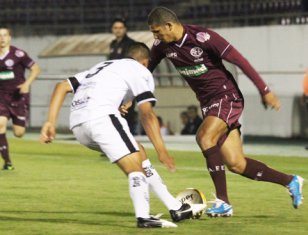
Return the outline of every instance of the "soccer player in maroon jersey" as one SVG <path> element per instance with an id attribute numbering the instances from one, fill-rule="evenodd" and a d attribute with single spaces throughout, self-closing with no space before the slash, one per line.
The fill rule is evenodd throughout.
<path id="1" fill-rule="evenodd" d="M 250 64 L 229 42 L 212 30 L 201 26 L 181 24 L 174 12 L 164 7 L 155 7 L 148 16 L 148 25 L 156 40 L 151 50 L 151 58 L 149 66 L 150 71 L 153 71 L 163 58 L 167 57 L 173 64 L 195 93 L 200 103 L 203 116 L 203 121 L 196 135 L 196 139 L 206 160 L 207 166 L 216 190 L 216 200 L 212 207 L 206 210 L 209 216 L 233 216 L 233 209 L 228 199 L 224 164 L 231 171 L 251 179 L 279 184 L 288 188 L 291 196 L 294 208 L 298 208 L 302 201 L 302 192 L 303 179 L 298 176 L 294 176 L 277 171 L 258 161 L 246 157 L 243 151 L 239 128 L 240 128 L 239 119 L 244 107 L 244 99 L 231 73 L 224 66 L 221 59 L 223 59 L 239 67 L 255 85 L 259 91 L 265 108 L 271 108 L 278 111 L 281 105 L 279 100 L 269 88 Z"/>
<path id="2" fill-rule="evenodd" d="M 21 137 L 25 134 L 25 128 L 28 116 L 29 102 L 29 97 L 30 85 L 37 77 L 40 71 L 39 66 L 28 56 L 26 52 L 11 45 L 11 32 L 9 28 L 4 27 L 0 27 L 0 150 L 4 163 L 3 170 L 14 170 L 9 154 L 9 149 L 6 134 L 7 125 L 9 119 L 12 119 L 14 136 Z M 30 69 L 30 74 L 27 80 L 25 78 L 25 69 Z"/>

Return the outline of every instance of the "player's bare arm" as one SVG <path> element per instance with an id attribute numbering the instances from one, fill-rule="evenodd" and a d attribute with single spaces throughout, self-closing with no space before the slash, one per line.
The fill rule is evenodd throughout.
<path id="1" fill-rule="evenodd" d="M 40 141 L 43 143 L 48 143 L 52 142 L 55 137 L 56 133 L 56 129 L 55 129 L 58 116 L 60 109 L 67 94 L 68 93 L 72 92 L 72 88 L 71 87 L 67 81 L 62 81 L 57 84 L 53 92 L 49 106 L 48 117 L 47 121 L 45 122 L 41 130 Z"/>
<path id="2" fill-rule="evenodd" d="M 21 94 L 29 93 L 30 89 L 30 87 L 33 81 L 37 78 L 40 73 L 40 67 L 36 63 L 32 65 L 30 69 L 30 73 L 28 78 L 25 82 L 18 86 L 19 89 Z"/>
<path id="3" fill-rule="evenodd" d="M 174 171 L 175 169 L 175 165 L 173 159 L 169 154 L 166 148 L 161 135 L 160 132 L 159 124 L 156 116 L 152 108 L 152 104 L 150 102 L 146 102 L 144 103 L 143 103 L 138 106 L 140 113 L 140 119 L 144 129 L 151 142 L 152 142 L 154 146 L 156 151 L 157 151 L 159 160 L 169 169 L 167 170 Z"/>

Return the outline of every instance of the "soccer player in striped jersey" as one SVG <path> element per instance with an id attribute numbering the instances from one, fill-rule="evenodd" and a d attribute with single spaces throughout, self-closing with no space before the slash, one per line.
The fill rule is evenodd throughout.
<path id="1" fill-rule="evenodd" d="M 129 130 L 127 122 L 121 115 L 120 111 L 125 110 L 130 102 L 135 98 L 139 111 L 142 124 L 158 155 L 158 159 L 171 171 L 175 171 L 175 165 L 165 146 L 161 136 L 158 122 L 152 107 L 157 102 L 153 94 L 154 90 L 154 78 L 147 68 L 150 53 L 148 47 L 142 43 L 137 43 L 128 50 L 128 58 L 101 62 L 89 70 L 79 73 L 63 82 L 58 83 L 52 96 L 49 109 L 48 120 L 41 129 L 41 142 L 50 143 L 55 137 L 55 129 L 57 117 L 61 106 L 67 93 L 73 92 L 74 96 L 71 104 L 70 127 L 78 141 L 82 144 L 94 150 L 104 152 L 112 163 L 117 164 L 122 171 L 128 176 L 130 196 L 133 202 L 138 227 L 176 227 L 176 225 L 168 221 L 152 217 L 149 213 L 149 186 L 169 209 L 173 221 L 177 222 L 181 220 L 191 218 L 194 214 L 204 210 L 205 205 L 199 205 L 191 206 L 187 204 L 182 204 L 171 195 L 147 157 L 142 147 L 138 144 Z"/>

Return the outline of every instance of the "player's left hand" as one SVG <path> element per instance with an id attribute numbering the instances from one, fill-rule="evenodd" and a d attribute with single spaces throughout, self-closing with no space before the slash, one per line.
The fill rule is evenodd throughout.
<path id="1" fill-rule="evenodd" d="M 173 157 L 172 157 L 167 153 L 163 153 L 165 154 L 159 154 L 159 156 L 158 157 L 160 162 L 165 165 L 170 172 L 175 172 L 176 169 Z"/>
<path id="2" fill-rule="evenodd" d="M 16 87 L 19 89 L 20 94 L 24 94 L 29 93 L 30 89 L 30 85 L 26 82 L 23 83 Z"/>
<path id="3" fill-rule="evenodd" d="M 270 92 L 268 93 L 262 97 L 262 102 L 266 110 L 269 106 L 269 108 L 274 109 L 277 111 L 279 111 L 281 107 L 281 105 L 280 101 L 273 92 Z"/>
<path id="4" fill-rule="evenodd" d="M 50 143 L 54 140 L 56 133 L 55 126 L 50 122 L 45 122 L 45 124 L 43 126 L 41 130 L 40 141 L 42 143 Z"/>

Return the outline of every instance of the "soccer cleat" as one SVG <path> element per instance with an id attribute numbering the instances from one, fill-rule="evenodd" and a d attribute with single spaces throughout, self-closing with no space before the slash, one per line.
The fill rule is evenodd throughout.
<path id="1" fill-rule="evenodd" d="M 302 198 L 303 200 L 302 191 L 303 183 L 304 179 L 302 177 L 298 176 L 294 176 L 292 180 L 287 187 L 289 191 L 291 198 L 292 198 L 293 206 L 296 210 L 298 208 L 301 203 L 302 205 Z"/>
<path id="2" fill-rule="evenodd" d="M 177 210 L 171 210 L 169 211 L 172 219 L 175 222 L 179 222 L 179 221 L 192 218 L 192 217 L 197 215 L 201 212 L 203 212 L 206 207 L 206 204 L 189 204 L 185 203 Z"/>
<path id="3" fill-rule="evenodd" d="M 229 217 L 233 215 L 233 210 L 232 206 L 220 199 L 216 198 L 213 202 L 214 203 L 212 207 L 207 209 L 206 212 L 206 214 L 210 217 Z"/>
<path id="4" fill-rule="evenodd" d="M 172 228 L 177 227 L 177 225 L 173 223 L 166 220 L 160 219 L 152 216 L 149 218 L 142 218 L 138 217 L 137 220 L 137 227 L 140 228 Z"/>
<path id="5" fill-rule="evenodd" d="M 12 164 L 10 163 L 5 163 L 3 167 L 3 170 L 14 170 L 14 168 Z"/>

